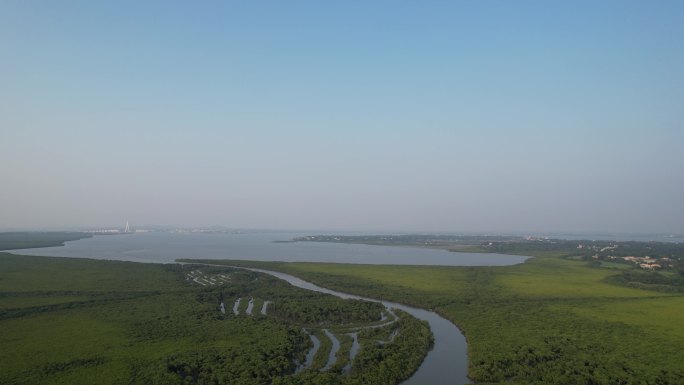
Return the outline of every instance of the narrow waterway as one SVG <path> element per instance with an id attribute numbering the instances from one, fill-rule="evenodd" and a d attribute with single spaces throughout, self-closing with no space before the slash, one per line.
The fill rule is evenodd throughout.
<path id="1" fill-rule="evenodd" d="M 333 367 L 337 360 L 337 353 L 340 348 L 340 342 L 329 330 L 325 329 L 323 331 L 330 341 L 331 341 L 332 345 L 328 358 L 326 365 L 320 371 L 327 371 Z"/>
<path id="2" fill-rule="evenodd" d="M 313 364 L 313 360 L 321 344 L 320 340 L 314 335 L 309 333 L 305 328 L 304 331 L 309 337 L 312 343 L 312 348 L 308 351 L 306 355 L 305 362 L 303 363 L 297 368 L 295 373 L 298 373 L 306 369 L 311 368 L 312 364 Z"/>
<path id="3" fill-rule="evenodd" d="M 265 273 L 283 279 L 294 286 L 310 290 L 329 294 L 344 298 L 360 299 L 382 303 L 387 309 L 396 308 L 404 311 L 416 317 L 429 323 L 435 339 L 433 350 L 429 351 L 425 359 L 414 375 L 402 383 L 406 385 L 457 385 L 466 384 L 470 382 L 467 378 L 467 347 L 465 338 L 457 327 L 449 321 L 434 312 L 397 303 L 349 294 L 324 288 L 285 273 L 255 268 L 246 268 L 244 269 Z"/>
<path id="4" fill-rule="evenodd" d="M 348 336 L 352 337 L 353 340 L 352 345 L 350 349 L 349 356 L 349 362 L 343 369 L 343 373 L 348 373 L 351 369 L 352 363 L 360 348 L 360 345 L 358 341 L 358 335 L 357 331 L 352 333 L 347 333 Z M 384 317 L 384 312 L 383 315 Z"/>
<path id="5" fill-rule="evenodd" d="M 264 301 L 262 306 L 261 313 L 262 315 L 266 315 L 267 313 L 267 309 L 269 304 L 273 302 L 269 301 Z"/>
<path id="6" fill-rule="evenodd" d="M 247 315 L 252 315 L 252 312 L 254 303 L 254 299 L 252 298 L 250 298 L 246 311 L 245 311 Z"/>

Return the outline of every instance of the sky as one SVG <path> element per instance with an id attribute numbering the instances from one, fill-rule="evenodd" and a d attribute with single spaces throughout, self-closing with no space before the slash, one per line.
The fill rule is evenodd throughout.
<path id="1" fill-rule="evenodd" d="M 684 232 L 684 1 L 242 1 L 70 1 L 0 0 L 0 228 L 63 228 L 77 226 L 154 225 L 391 232 Z"/>

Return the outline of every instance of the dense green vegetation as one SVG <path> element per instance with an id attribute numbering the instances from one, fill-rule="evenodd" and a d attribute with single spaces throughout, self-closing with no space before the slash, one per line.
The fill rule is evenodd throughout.
<path id="1" fill-rule="evenodd" d="M 217 310 L 216 293 L 211 290 L 195 288 L 183 283 L 181 267 L 91 260 L 18 256 L 0 254 L 0 303 L 4 302 L 0 324 L 0 384 L 86 384 L 145 383 L 173 384 L 181 382 L 183 371 L 176 371 L 181 362 L 191 368 L 208 357 L 233 362 L 225 368 L 242 372 L 229 374 L 236 383 L 255 383 L 254 378 L 267 380 L 273 373 L 286 374 L 295 368 L 287 359 L 303 348 L 299 330 L 272 319 L 257 320 L 250 317 L 221 317 Z M 18 312 L 11 303 L 28 302 Z"/>
<path id="2" fill-rule="evenodd" d="M 392 384 L 385 378 L 375 373 L 391 372 L 395 377 L 403 379 L 408 378 L 413 372 L 413 368 L 420 364 L 423 358 L 412 352 L 425 350 L 432 346 L 433 340 L 427 322 L 418 320 L 399 310 L 395 310 L 399 318 L 395 329 L 400 331 L 391 343 L 379 344 L 373 344 L 370 339 L 361 339 L 361 343 L 372 348 L 362 349 L 355 359 L 355 367 L 351 370 L 360 372 L 359 381 L 350 383 L 361 384 Z M 378 364 L 385 370 L 379 371 L 364 370 L 368 368 L 373 368 Z"/>
<path id="3" fill-rule="evenodd" d="M 677 292 L 684 293 L 684 272 L 677 274 L 665 274 L 657 272 L 649 272 L 632 269 L 625 270 L 621 273 L 607 277 L 607 281 L 626 286 L 643 289 L 666 292 Z M 601 265 L 605 265 L 604 261 Z"/>
<path id="4" fill-rule="evenodd" d="M 351 372 L 347 375 L 333 375 L 341 370 L 341 366 L 330 372 L 308 371 L 299 376 L 291 376 L 278 379 L 274 384 L 301 385 L 309 384 L 332 385 L 363 385 L 370 384 L 387 385 L 396 384 L 412 375 L 425 357 L 418 352 L 425 352 L 432 347 L 433 338 L 428 325 L 425 321 L 421 321 L 404 312 L 396 310 L 400 316 L 395 329 L 401 330 L 394 339 L 392 343 L 382 344 L 375 339 L 371 338 L 360 339 L 362 348 L 354 360 Z M 322 343 L 328 338 L 319 336 Z M 341 347 L 340 352 L 344 351 Z"/>
<path id="5" fill-rule="evenodd" d="M 7 250 L 33 248 L 59 246 L 63 246 L 64 242 L 93 237 L 92 235 L 79 232 L 0 232 L 0 250 Z"/>
<path id="6" fill-rule="evenodd" d="M 358 300 L 346 300 L 297 288 L 268 275 L 237 269 L 187 265 L 142 264 L 129 262 L 23 256 L 0 253 L 0 384 L 315 384 L 361 384 L 367 378 L 382 378 L 385 384 L 396 384 L 416 369 L 427 352 L 431 333 L 419 321 L 407 315 L 400 320 L 408 325 L 395 344 L 388 345 L 382 353 L 354 361 L 355 368 L 345 376 L 337 366 L 328 373 L 309 369 L 295 375 L 296 361 L 303 362 L 311 342 L 301 327 L 312 325 L 319 329 L 344 330 L 379 321 L 382 305 Z M 239 315 L 233 315 L 232 306 L 237 298 L 242 298 Z M 255 299 L 252 315 L 244 314 L 250 297 Z M 375 342 L 361 348 L 366 355 L 376 351 Z M 260 314 L 262 301 L 271 301 L 267 315 Z M 220 311 L 220 302 L 225 304 L 225 314 Z M 327 358 L 329 350 L 320 352 Z M 384 361 L 393 362 L 400 370 Z"/>
<path id="7" fill-rule="evenodd" d="M 265 275 L 221 268 L 36 257 L 20 257 L 0 253 L 0 374 L 1 384 L 157 383 L 306 384 L 394 384 L 410 375 L 423 358 L 432 338 L 426 326 L 414 318 L 401 316 L 398 322 L 375 329 L 361 329 L 358 333 L 362 348 L 349 374 L 340 374 L 351 344 L 346 332 L 379 319 L 379 306 L 361 301 L 344 301 L 292 287 Z M 529 247 L 492 239 L 476 247 L 496 247 L 493 251 L 541 256 L 521 265 L 502 267 L 385 266 L 237 261 L 227 263 L 283 271 L 330 288 L 434 309 L 461 327 L 469 341 L 469 374 L 474 381 L 496 384 L 684 384 L 684 312 L 683 275 L 676 268 L 660 272 L 642 271 L 630 264 L 605 257 L 646 253 L 655 258 L 679 259 L 676 247 L 623 243 L 587 243 L 532 240 Z M 319 351 L 318 366 L 294 376 L 295 360 L 302 361 L 311 344 L 302 327 L 318 335 L 325 346 Z M 342 343 L 336 366 L 329 372 L 316 371 L 326 363 L 330 344 L 321 329 L 330 329 Z M 210 276 L 228 272 L 230 276 L 212 287 Z M 254 298 L 253 317 L 243 314 L 249 298 Z M 205 276 L 196 283 L 187 275 L 198 268 Z M 240 316 L 231 313 L 236 298 L 242 298 Z M 273 300 L 266 317 L 260 315 L 261 303 Z M 221 300 L 226 304 L 226 315 L 217 310 Z M 389 341 L 396 330 L 401 330 L 388 346 L 377 341 Z"/>
<path id="8" fill-rule="evenodd" d="M 498 241 L 482 243 L 479 246 L 482 251 L 512 254 L 548 256 L 552 254 L 560 256 L 572 255 L 586 257 L 594 257 L 601 260 L 613 257 L 619 260 L 623 257 L 633 256 L 640 257 L 651 257 L 655 259 L 672 259 L 674 263 L 684 261 L 684 244 L 669 242 L 609 241 L 585 240 L 569 240 L 538 238 L 503 241 Z"/>
<path id="9" fill-rule="evenodd" d="M 272 314 L 300 323 L 310 325 L 325 323 L 339 324 L 377 321 L 380 317 L 380 313 L 383 308 L 381 304 L 377 303 L 357 300 L 340 301 L 336 298 L 330 297 L 318 301 L 318 306 L 312 307 L 308 303 L 297 298 L 292 298 L 282 299 L 273 309 Z"/>
<path id="10" fill-rule="evenodd" d="M 459 326 L 469 341 L 469 375 L 473 380 L 484 383 L 502 384 L 683 384 L 684 378 L 684 294 L 649 290 L 649 286 L 630 287 L 618 283 L 622 275 L 632 281 L 634 273 L 645 274 L 636 280 L 660 274 L 610 268 L 593 267 L 584 260 L 555 257 L 542 257 L 529 260 L 525 264 L 503 267 L 458 267 L 394 266 L 238 261 L 227 262 L 286 272 L 326 287 L 367 296 L 388 299 L 435 310 Z M 671 280 L 680 279 L 673 274 Z"/>

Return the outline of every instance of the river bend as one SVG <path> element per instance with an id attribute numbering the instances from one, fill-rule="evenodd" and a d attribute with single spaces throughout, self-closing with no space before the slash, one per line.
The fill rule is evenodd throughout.
<path id="1" fill-rule="evenodd" d="M 297 287 L 318 292 L 330 294 L 345 299 L 358 299 L 382 303 L 387 309 L 396 308 L 404 311 L 420 319 L 428 322 L 434 335 L 434 347 L 428 353 L 425 359 L 414 375 L 401 384 L 405 385 L 458 385 L 470 383 L 467 377 L 467 346 L 465 338 L 457 327 L 452 323 L 434 312 L 394 302 L 385 301 L 341 292 L 321 287 L 286 273 L 262 269 L 237 267 L 224 265 L 210 265 L 216 266 L 240 268 L 263 273 L 282 279 Z"/>

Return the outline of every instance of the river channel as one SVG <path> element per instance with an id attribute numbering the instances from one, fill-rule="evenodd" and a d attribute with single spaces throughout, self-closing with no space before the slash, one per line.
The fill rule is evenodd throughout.
<path id="1" fill-rule="evenodd" d="M 404 311 L 420 319 L 428 322 L 434 335 L 434 347 L 428 354 L 418 370 L 407 380 L 401 383 L 407 385 L 456 385 L 469 383 L 467 376 L 467 346 L 465 338 L 457 327 L 452 323 L 434 312 L 397 303 L 349 294 L 324 288 L 286 273 L 254 268 L 245 268 L 250 270 L 268 274 L 286 281 L 296 287 L 328 294 L 347 299 L 359 299 L 376 302 L 380 302 L 387 308 L 396 308 Z"/>

